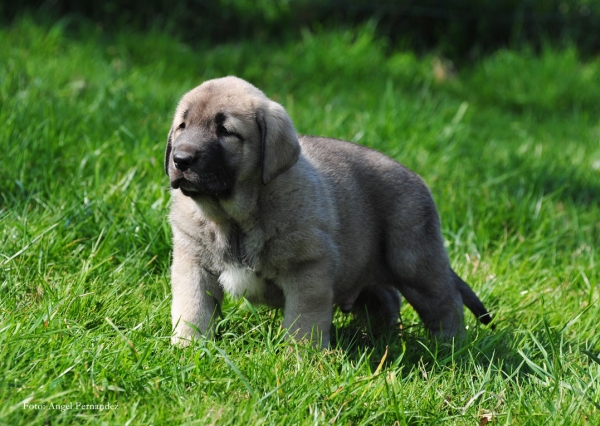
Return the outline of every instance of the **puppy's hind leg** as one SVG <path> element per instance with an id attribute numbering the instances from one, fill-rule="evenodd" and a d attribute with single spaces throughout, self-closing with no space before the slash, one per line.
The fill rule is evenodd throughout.
<path id="1" fill-rule="evenodd" d="M 424 324 L 426 328 L 432 336 L 445 340 L 449 340 L 455 337 L 462 339 L 464 336 L 464 316 L 462 299 L 460 294 L 448 280 L 437 279 L 432 282 L 430 277 L 426 280 L 416 279 L 409 281 L 403 279 L 400 288 L 401 293 L 417 312 Z"/>
<path id="2" fill-rule="evenodd" d="M 464 335 L 464 316 L 462 295 L 454 281 L 439 226 L 439 220 L 433 202 L 428 203 L 424 199 L 419 207 L 416 217 L 410 217 L 410 226 L 403 224 L 390 227 L 387 234 L 385 252 L 386 263 L 394 278 L 394 282 L 400 292 L 415 309 L 431 335 L 447 340 L 457 336 L 460 340 Z M 403 214 L 402 210 L 397 214 Z"/>

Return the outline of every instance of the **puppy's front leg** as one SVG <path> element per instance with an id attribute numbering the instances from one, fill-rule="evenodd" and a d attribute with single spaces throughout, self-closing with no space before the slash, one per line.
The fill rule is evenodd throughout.
<path id="1" fill-rule="evenodd" d="M 174 244 L 173 261 L 171 270 L 172 290 L 172 322 L 174 333 L 171 343 L 186 347 L 192 338 L 198 337 L 199 333 L 210 336 L 219 307 L 223 299 L 223 291 L 216 278 L 199 265 L 198 259 L 188 255 L 187 251 L 182 249 L 177 243 Z"/>
<path id="2" fill-rule="evenodd" d="M 325 264 L 319 263 L 304 267 L 286 279 L 282 286 L 285 296 L 284 320 L 283 327 L 298 340 L 309 338 L 315 346 L 319 344 L 324 348 L 328 346 L 330 338 L 330 329 L 333 317 L 333 285 L 329 268 Z"/>

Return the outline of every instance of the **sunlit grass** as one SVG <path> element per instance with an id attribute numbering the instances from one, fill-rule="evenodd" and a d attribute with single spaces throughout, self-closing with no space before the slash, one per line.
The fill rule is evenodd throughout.
<path id="1" fill-rule="evenodd" d="M 600 108 L 599 62 L 579 60 L 575 50 L 545 50 L 539 57 L 529 52 L 500 52 L 470 67 L 435 76 L 435 59 L 392 50 L 367 27 L 354 31 L 306 33 L 294 42 L 268 44 L 255 42 L 191 48 L 160 34 L 104 34 L 90 28 L 85 34 L 69 35 L 59 24 L 48 29 L 24 20 L 0 31 L 0 229 L 0 424 L 90 423 L 131 424 L 351 424 L 482 424 L 487 420 L 503 424 L 594 424 L 600 421 L 599 255 L 600 235 Z M 248 79 L 286 107 L 299 132 L 348 139 L 386 152 L 423 176 L 436 198 L 453 267 L 470 283 L 495 316 L 496 330 L 477 326 L 470 315 L 467 343 L 461 347 L 435 346 L 426 336 L 409 304 L 402 307 L 403 328 L 386 334 L 337 313 L 332 350 L 320 352 L 286 341 L 280 329 L 281 313 L 227 298 L 218 338 L 183 350 L 170 346 L 168 183 L 162 167 L 164 146 L 172 112 L 180 95 L 203 80 L 230 74 Z M 51 404 L 118 404 L 109 410 L 51 409 Z"/>

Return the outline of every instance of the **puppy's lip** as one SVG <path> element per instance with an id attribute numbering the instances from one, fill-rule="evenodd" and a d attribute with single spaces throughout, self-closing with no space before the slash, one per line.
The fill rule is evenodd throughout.
<path id="1" fill-rule="evenodd" d="M 182 172 L 177 170 L 170 173 L 170 184 L 172 189 L 180 189 L 183 194 L 189 197 L 201 197 L 207 195 L 218 196 L 222 196 L 226 194 L 229 188 L 224 184 L 223 180 L 214 175 L 209 174 L 205 174 L 203 180 L 197 173 L 190 171 Z"/>
<path id="2" fill-rule="evenodd" d="M 171 180 L 171 187 L 174 189 L 180 189 L 186 196 L 193 193 L 197 193 L 201 192 L 199 188 L 193 183 L 182 176 Z"/>

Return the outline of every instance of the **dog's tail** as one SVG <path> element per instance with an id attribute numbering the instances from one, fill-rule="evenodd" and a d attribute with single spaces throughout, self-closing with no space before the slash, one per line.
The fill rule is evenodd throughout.
<path id="1" fill-rule="evenodd" d="M 452 270 L 452 274 L 454 282 L 462 297 L 464 305 L 485 325 L 489 324 L 493 319 L 481 301 L 465 281 L 464 281 Z M 495 325 L 491 325 L 492 329 L 494 329 Z"/>

